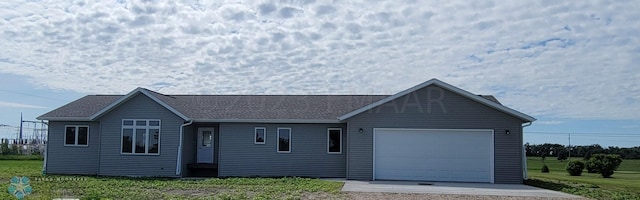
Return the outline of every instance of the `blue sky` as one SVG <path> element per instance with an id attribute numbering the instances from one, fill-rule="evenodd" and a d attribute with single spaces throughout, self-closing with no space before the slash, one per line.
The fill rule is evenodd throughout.
<path id="1" fill-rule="evenodd" d="M 152 1 L 4 1 L 0 3 L 0 123 L 17 127 L 21 111 L 27 121 L 87 94 L 124 94 L 139 86 L 169 94 L 392 94 L 435 77 L 476 94 L 493 94 L 505 105 L 535 117 L 539 120 L 525 130 L 525 143 L 568 143 L 568 133 L 572 133 L 572 144 L 600 144 L 604 146 L 640 146 L 640 12 L 640 4 L 632 1 L 519 1 L 513 2 L 491 1 L 344 1 L 329 3 L 322 1 Z M 16 131 L 11 127 L 0 127 L 0 138 Z"/>

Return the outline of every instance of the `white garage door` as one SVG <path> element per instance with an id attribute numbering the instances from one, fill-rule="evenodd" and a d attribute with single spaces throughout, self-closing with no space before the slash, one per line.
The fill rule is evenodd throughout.
<path id="1" fill-rule="evenodd" d="M 374 133 L 374 164 L 373 175 L 375 180 L 406 180 L 431 181 L 476 182 L 493 182 L 493 130 L 462 130 L 408 129 L 389 129 L 375 128 Z"/>

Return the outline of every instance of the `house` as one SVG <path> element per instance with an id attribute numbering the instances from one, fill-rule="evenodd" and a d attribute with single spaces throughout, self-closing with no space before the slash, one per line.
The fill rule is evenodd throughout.
<path id="1" fill-rule="evenodd" d="M 504 106 L 492 96 L 476 95 L 436 79 L 433 79 L 393 95 L 167 95 L 140 88 L 125 95 L 89 95 L 40 116 L 39 120 L 48 120 L 49 129 L 45 168 L 47 174 L 77 174 L 115 176 L 150 176 L 173 177 L 202 176 L 233 177 L 273 176 L 336 177 L 359 180 L 400 180 L 511 183 L 518 184 L 523 182 L 523 126 L 529 125 L 535 118 Z"/>

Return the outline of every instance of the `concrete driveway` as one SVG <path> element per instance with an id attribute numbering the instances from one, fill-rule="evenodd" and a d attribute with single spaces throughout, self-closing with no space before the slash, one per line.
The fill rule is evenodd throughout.
<path id="1" fill-rule="evenodd" d="M 400 181 L 358 181 L 346 180 L 344 185 L 341 191 L 348 192 L 371 192 L 394 193 L 410 193 L 433 194 L 471 195 L 485 195 L 504 196 L 527 197 L 560 198 L 584 198 L 579 196 L 564 193 L 520 184 L 499 184 L 477 183 L 460 183 L 438 182 L 422 182 Z"/>

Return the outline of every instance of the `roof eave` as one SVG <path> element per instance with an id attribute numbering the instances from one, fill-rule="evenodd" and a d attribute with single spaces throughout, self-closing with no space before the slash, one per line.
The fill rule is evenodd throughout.
<path id="1" fill-rule="evenodd" d="M 192 121 L 196 122 L 207 123 L 304 123 L 317 124 L 338 123 L 343 123 L 343 122 L 337 119 L 195 119 Z"/>
<path id="2" fill-rule="evenodd" d="M 38 120 L 56 121 L 94 121 L 86 117 L 45 117 L 41 116 L 36 118 Z"/>

